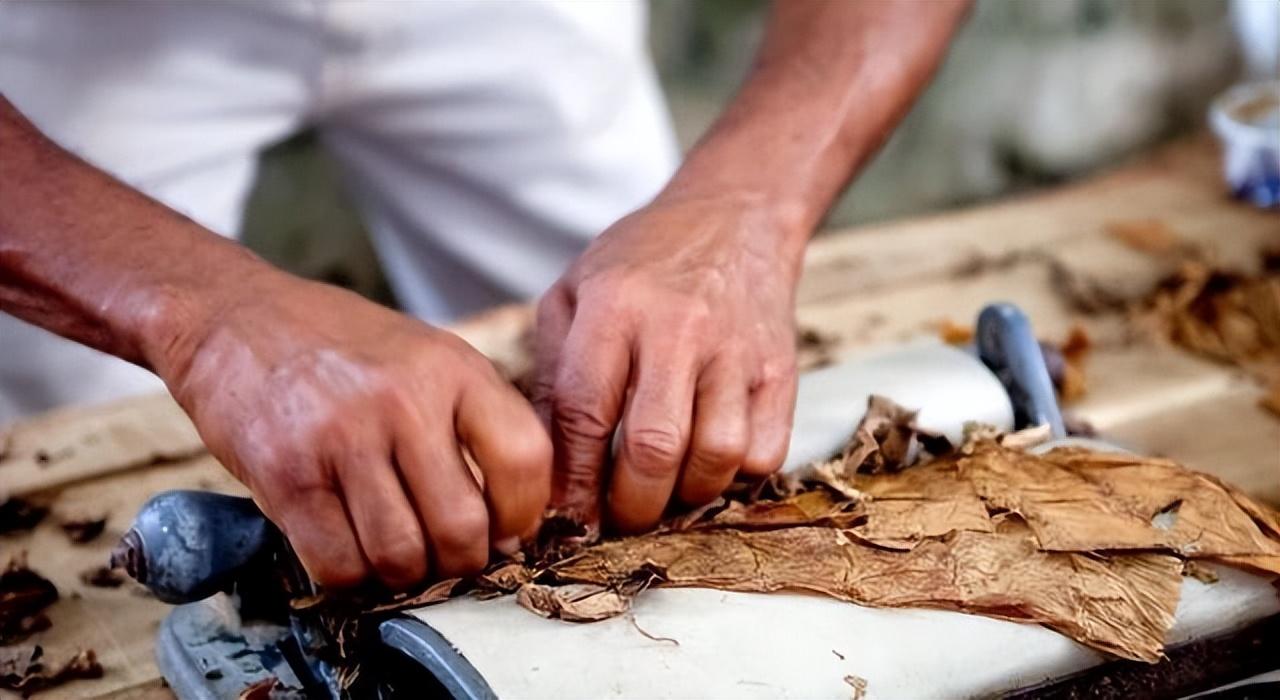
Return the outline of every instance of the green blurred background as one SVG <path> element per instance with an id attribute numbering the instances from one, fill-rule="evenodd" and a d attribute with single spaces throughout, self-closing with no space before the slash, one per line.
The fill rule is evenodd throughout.
<path id="1" fill-rule="evenodd" d="M 1202 127 L 1208 101 L 1242 74 L 1228 0 L 979 0 L 939 75 L 882 152 L 845 195 L 830 216 L 829 226 L 837 227 L 960 206 L 1011 192 L 1062 182 L 1107 165 L 1158 142 Z M 385 303 L 395 304 L 356 212 L 342 192 L 336 170 L 310 133 L 302 133 L 265 153 L 246 215 L 244 240 L 266 258 L 296 273 L 340 284 Z M 655 0 L 651 1 L 651 46 L 681 142 L 686 148 L 706 129 L 747 71 L 763 28 L 764 0 Z"/>

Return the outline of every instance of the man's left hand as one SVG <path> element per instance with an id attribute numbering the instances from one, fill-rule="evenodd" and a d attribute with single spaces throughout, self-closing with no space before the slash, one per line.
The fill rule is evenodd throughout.
<path id="1" fill-rule="evenodd" d="M 656 525 L 673 496 L 686 505 L 700 505 L 717 497 L 738 473 L 758 478 L 778 469 L 788 448 L 796 386 L 793 306 L 802 248 L 782 243 L 782 222 L 749 201 L 661 198 L 607 229 L 545 295 L 538 308 L 534 398 L 555 445 L 556 473 L 552 504 L 584 522 L 598 522 L 602 500 L 607 521 L 620 530 L 633 533 Z M 614 459 L 610 459 L 615 427 L 620 427 Z"/>

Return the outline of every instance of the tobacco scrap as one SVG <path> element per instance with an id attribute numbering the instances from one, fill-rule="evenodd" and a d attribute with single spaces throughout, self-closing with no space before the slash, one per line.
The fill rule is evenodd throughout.
<path id="1" fill-rule="evenodd" d="M 881 396 L 873 395 L 869 397 L 867 409 L 852 438 L 836 462 L 843 475 L 858 472 L 879 473 L 899 470 L 917 460 L 920 450 L 933 454 L 941 454 L 951 449 L 949 441 L 941 434 L 921 429 L 915 421 L 918 412 L 908 410 Z"/>
<path id="2" fill-rule="evenodd" d="M 58 599 L 59 594 L 54 584 L 28 567 L 25 552 L 20 552 L 10 560 L 0 576 L 0 645 L 8 645 L 22 641 L 32 634 L 49 627 L 50 621 L 43 611 Z"/>
<path id="3" fill-rule="evenodd" d="M 527 582 L 516 591 L 516 600 L 519 605 L 543 617 L 574 622 L 590 622 L 614 617 L 628 611 L 634 593 L 628 594 L 614 587 L 592 584 L 574 584 L 559 586 L 551 586 Z"/>
<path id="4" fill-rule="evenodd" d="M 1164 221 L 1156 219 L 1120 221 L 1111 222 L 1106 225 L 1106 232 L 1113 238 L 1131 249 L 1139 252 L 1162 256 L 1175 254 L 1185 250 L 1185 243 Z"/>
<path id="5" fill-rule="evenodd" d="M 43 520 L 49 513 L 48 507 L 19 498 L 10 498 L 0 503 L 0 535 L 31 530 Z"/>
<path id="6" fill-rule="evenodd" d="M 76 518 L 62 519 L 59 523 L 60 528 L 73 543 L 80 544 L 91 542 L 104 532 L 107 519 L 106 517 L 91 517 L 89 518 Z"/>
<path id="7" fill-rule="evenodd" d="M 835 362 L 837 350 L 841 340 L 839 336 L 811 327 L 798 327 L 796 331 L 797 366 L 801 371 L 829 366 Z"/>
<path id="8" fill-rule="evenodd" d="M 87 585 L 102 588 L 118 588 L 125 583 L 126 579 L 123 569 L 106 566 L 96 566 L 88 569 L 80 573 L 80 580 Z"/>
<path id="9" fill-rule="evenodd" d="M 863 700 L 866 696 L 868 685 L 867 679 L 851 674 L 843 677 L 844 682 L 850 686 L 852 690 L 851 696 L 851 700 Z"/>
<path id="10" fill-rule="evenodd" d="M 1148 324 L 1160 335 L 1190 351 L 1217 361 L 1238 366 L 1248 371 L 1265 384 L 1277 385 L 1280 381 L 1280 270 L 1268 270 L 1256 276 L 1249 276 L 1213 269 L 1201 262 L 1187 262 L 1173 275 L 1161 282 L 1142 312 Z"/>
<path id="11" fill-rule="evenodd" d="M 0 647 L 0 688 L 20 693 L 23 697 L 77 679 L 101 678 L 103 670 L 93 650 L 83 650 L 60 662 L 50 663 L 45 660 L 42 646 L 37 645 L 26 646 Z"/>

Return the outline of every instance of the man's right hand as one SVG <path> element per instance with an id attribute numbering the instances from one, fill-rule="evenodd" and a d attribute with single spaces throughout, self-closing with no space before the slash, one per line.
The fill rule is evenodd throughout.
<path id="1" fill-rule="evenodd" d="M 474 574 L 488 563 L 491 547 L 510 552 L 535 532 L 550 493 L 551 445 L 532 408 L 481 354 L 453 335 L 339 289 L 300 280 L 271 269 L 242 281 L 210 311 L 204 308 L 208 295 L 196 310 L 168 308 L 163 324 L 171 341 L 153 364 L 196 425 L 211 452 L 250 488 L 259 506 L 285 533 L 311 576 L 326 587 L 351 587 L 372 574 L 394 589 L 409 587 L 425 578 Z M 467 460 L 479 467 L 474 477 Z"/>
<path id="2" fill-rule="evenodd" d="M 485 358 L 457 337 L 342 290 L 288 276 L 246 251 L 109 177 L 51 143 L 0 94 L 0 292 L 0 310 L 159 373 L 194 422 L 211 453 L 248 485 L 260 507 L 285 532 L 313 579 L 329 587 L 352 586 L 373 574 L 396 589 L 424 580 L 476 572 L 487 563 L 491 548 L 510 552 L 535 531 L 551 490 L 551 444 L 533 409 Z"/>

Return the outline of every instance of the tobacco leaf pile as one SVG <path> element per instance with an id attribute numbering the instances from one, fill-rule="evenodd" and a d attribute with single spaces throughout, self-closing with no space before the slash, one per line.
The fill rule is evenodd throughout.
<path id="1" fill-rule="evenodd" d="M 516 602 L 537 615 L 573 622 L 592 622 L 626 613 L 633 598 L 648 587 L 701 587 L 750 592 L 801 591 L 868 606 L 940 608 L 1047 626 L 1086 645 L 1125 658 L 1155 663 L 1161 657 L 1165 636 L 1173 622 L 1184 568 L 1193 575 L 1208 561 L 1280 576 L 1280 515 L 1216 479 L 1163 459 L 1063 447 L 1036 455 L 1027 449 L 1045 436 L 1043 430 L 1003 435 L 976 426 L 958 449 L 914 428 L 914 413 L 876 396 L 844 453 L 833 460 L 735 492 L 702 509 L 666 520 L 654 533 L 589 543 L 542 540 L 519 560 L 498 564 L 476 579 L 440 581 L 421 593 L 361 605 L 359 615 L 323 599 L 302 601 L 297 606 L 321 609 L 336 642 L 349 642 L 361 617 L 437 603 L 458 595 L 515 596 Z"/>
<path id="2" fill-rule="evenodd" d="M 1261 405 L 1280 416 L 1280 250 L 1263 255 L 1263 272 L 1256 275 L 1247 275 L 1215 269 L 1200 261 L 1186 261 L 1177 272 L 1165 279 L 1147 301 L 1141 313 L 1158 334 L 1191 351 L 1214 360 L 1242 367 L 1268 388 Z"/>

